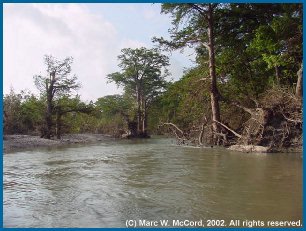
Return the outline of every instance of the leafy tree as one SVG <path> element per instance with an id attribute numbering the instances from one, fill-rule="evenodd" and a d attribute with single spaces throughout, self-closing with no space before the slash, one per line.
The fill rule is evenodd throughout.
<path id="1" fill-rule="evenodd" d="M 21 117 L 21 111 L 22 95 L 20 94 L 16 94 L 12 88 L 11 87 L 10 93 L 4 97 L 3 104 L 3 112 L 4 132 L 5 134 L 9 134 L 20 133 L 21 131 L 20 127 Z"/>
<path id="2" fill-rule="evenodd" d="M 110 124 L 113 124 L 110 122 L 114 121 L 114 118 L 119 118 L 118 125 L 115 129 L 119 136 L 120 130 L 124 130 L 124 126 L 128 128 L 127 134 L 133 137 L 137 135 L 137 120 L 135 102 L 134 104 L 133 98 L 126 94 L 124 95 L 110 95 L 99 98 L 95 103 L 96 107 L 100 110 L 102 114 L 102 118 Z M 119 121 L 124 121 L 122 122 Z"/>
<path id="3" fill-rule="evenodd" d="M 216 143 L 217 141 L 217 133 L 219 133 L 219 125 L 220 117 L 219 94 L 217 86 L 216 64 L 215 57 L 215 16 L 220 8 L 222 8 L 222 4 L 215 4 L 211 3 L 207 4 L 182 4 L 164 3 L 162 6 L 162 13 L 169 14 L 173 17 L 172 23 L 174 27 L 169 30 L 171 37 L 171 41 L 167 41 L 162 38 L 158 39 L 154 37 L 153 41 L 158 41 L 161 45 L 164 45 L 170 49 L 179 49 L 188 46 L 195 46 L 199 50 L 206 49 L 205 56 L 208 51 L 208 62 L 210 85 L 211 108 L 212 116 L 212 124 Z"/>
<path id="4" fill-rule="evenodd" d="M 4 134 L 24 134 L 35 133 L 39 130 L 42 119 L 43 113 L 43 102 L 32 94 L 30 92 L 22 91 L 19 93 L 15 93 L 13 89 L 11 89 L 10 93 L 4 96 L 3 105 L 3 110 Z"/>
<path id="5" fill-rule="evenodd" d="M 122 117 L 126 118 L 126 121 L 129 121 L 130 114 L 132 113 L 133 109 L 133 103 L 129 97 L 121 95 L 109 95 L 99 98 L 95 103 L 96 107 L 98 107 L 104 115 L 111 117 L 116 114 L 118 114 L 122 115 Z"/>
<path id="6" fill-rule="evenodd" d="M 224 76 L 229 86 L 231 87 L 232 97 L 248 98 L 258 98 L 260 94 L 275 84 L 288 85 L 292 85 L 296 78 L 296 73 L 300 67 L 302 54 L 301 41 L 302 36 L 301 31 L 301 4 L 227 4 L 217 16 L 218 23 L 216 27 L 216 33 L 227 35 L 225 36 L 217 36 L 218 54 L 216 58 L 218 67 L 217 72 L 220 77 Z"/>
<path id="7" fill-rule="evenodd" d="M 32 94 L 26 94 L 22 103 L 21 113 L 22 115 L 22 123 L 24 128 L 25 128 L 24 132 L 27 133 L 35 134 L 36 135 L 40 133 L 41 125 L 43 123 L 44 115 L 44 101 L 40 98 L 39 98 Z"/>
<path id="8" fill-rule="evenodd" d="M 143 47 L 135 49 L 128 48 L 120 50 L 122 54 L 118 56 L 119 62 L 119 67 L 121 68 L 121 72 L 116 72 L 108 75 L 107 78 L 118 85 L 124 87 L 125 92 L 133 96 L 137 107 L 137 136 L 142 137 L 147 137 L 147 128 L 148 108 L 153 99 L 162 92 L 166 85 L 165 77 L 169 74 L 167 68 L 169 65 L 169 59 L 167 56 L 160 54 L 157 49 L 148 49 Z"/>
<path id="9" fill-rule="evenodd" d="M 89 104 L 87 105 L 83 102 L 81 102 L 80 98 L 77 94 L 77 96 L 73 98 L 67 97 L 69 96 L 64 96 L 55 101 L 55 103 L 54 109 L 56 116 L 56 120 L 55 133 L 58 139 L 60 139 L 62 132 L 62 125 L 63 127 L 62 118 L 63 116 L 69 113 L 72 113 L 75 117 L 77 112 L 78 113 L 82 113 L 89 114 L 93 111 L 94 111 L 94 106 L 93 104 Z"/>
<path id="10" fill-rule="evenodd" d="M 300 68 L 302 61 L 302 4 L 282 4 L 279 13 L 267 24 L 261 25 L 255 30 L 255 37 L 251 43 L 251 47 L 260 53 L 263 59 L 267 64 L 267 68 L 275 70 L 275 77 L 277 85 L 293 85 L 296 81 L 296 73 Z"/>
<path id="11" fill-rule="evenodd" d="M 78 89 L 81 85 L 77 82 L 77 78 L 75 75 L 71 76 L 71 65 L 73 61 L 72 57 L 65 58 L 64 60 L 59 60 L 51 56 L 46 55 L 44 58 L 45 63 L 47 67 L 46 75 L 35 75 L 34 78 L 35 84 L 38 89 L 41 93 L 46 99 L 45 123 L 45 127 L 42 132 L 42 136 L 50 140 L 52 133 L 52 128 L 54 124 L 52 119 L 52 115 L 54 112 L 54 100 L 66 95 L 66 96 L 71 94 L 72 90 Z"/>

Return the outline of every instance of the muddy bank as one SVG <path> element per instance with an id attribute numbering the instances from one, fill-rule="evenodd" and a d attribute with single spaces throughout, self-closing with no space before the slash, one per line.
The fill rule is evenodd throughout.
<path id="1" fill-rule="evenodd" d="M 68 135 L 63 135 L 61 139 L 49 139 L 51 140 L 40 138 L 39 136 L 21 135 L 5 135 L 3 138 L 3 152 L 16 151 L 14 150 L 28 149 L 38 147 L 48 147 L 65 145 L 70 144 L 88 143 L 92 143 L 102 141 L 106 139 L 112 139 L 111 137 L 107 135 L 97 134 L 66 134 Z"/>

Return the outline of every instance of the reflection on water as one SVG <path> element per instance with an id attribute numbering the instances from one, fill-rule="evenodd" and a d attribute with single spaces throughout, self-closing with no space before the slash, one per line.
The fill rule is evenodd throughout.
<path id="1" fill-rule="evenodd" d="M 46 149 L 4 154 L 4 227 L 125 227 L 126 219 L 146 219 L 150 220 L 171 219 L 191 220 L 224 219 L 228 221 L 232 219 L 249 220 L 284 220 L 293 221 L 302 219 L 302 163 L 301 154 L 249 154 L 232 152 L 222 149 L 180 147 L 173 145 L 171 139 L 163 139 L 154 138 L 150 139 L 131 141 L 132 140 L 113 141 L 92 145 L 66 148 Z"/>

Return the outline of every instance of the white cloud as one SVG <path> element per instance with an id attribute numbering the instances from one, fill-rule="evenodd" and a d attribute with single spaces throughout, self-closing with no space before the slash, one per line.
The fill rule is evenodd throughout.
<path id="1" fill-rule="evenodd" d="M 160 16 L 159 12 L 156 11 L 156 9 L 152 8 L 151 9 L 147 8 L 145 8 L 143 12 L 144 18 L 150 20 Z"/>
<path id="2" fill-rule="evenodd" d="M 107 74 L 118 71 L 118 62 L 117 58 L 122 48 L 129 48 L 152 47 L 151 37 L 165 35 L 169 26 L 170 20 L 164 16 L 160 17 L 158 5 L 146 4 L 48 4 L 31 4 L 5 3 L 3 8 L 4 16 L 3 28 L 4 48 L 4 65 L 3 88 L 4 94 L 8 93 L 12 85 L 17 92 L 24 89 L 28 89 L 33 92 L 38 93 L 34 85 L 33 78 L 34 74 L 44 74 L 45 68 L 42 57 L 47 54 L 62 59 L 70 55 L 75 59 L 72 68 L 72 73 L 77 75 L 83 87 L 78 91 L 83 100 L 95 100 L 99 97 L 121 92 L 114 84 L 108 84 L 106 78 Z M 183 67 L 188 63 L 185 58 L 173 56 L 177 61 L 173 60 L 171 68 L 173 76 L 176 80 L 181 76 Z"/>
<path id="3" fill-rule="evenodd" d="M 144 47 L 148 47 L 147 44 L 144 43 L 136 40 L 126 39 L 124 39 L 120 45 L 121 50 L 123 48 L 130 48 L 134 49 Z"/>
<path id="4" fill-rule="evenodd" d="M 72 72 L 76 73 L 83 87 L 80 91 L 82 98 L 87 100 L 92 99 L 108 94 L 112 94 L 119 91 L 114 85 L 106 84 L 105 76 L 112 71 L 112 66 L 115 65 L 118 48 L 115 47 L 118 42 L 118 35 L 116 30 L 111 23 L 99 16 L 90 13 L 85 5 L 75 4 L 4 4 L 4 93 L 9 91 L 10 86 L 14 86 L 15 90 L 27 89 L 34 90 L 33 75 L 41 73 L 44 74 L 43 57 L 46 54 L 51 54 L 56 57 L 63 58 L 70 56 L 74 57 L 74 61 Z"/>

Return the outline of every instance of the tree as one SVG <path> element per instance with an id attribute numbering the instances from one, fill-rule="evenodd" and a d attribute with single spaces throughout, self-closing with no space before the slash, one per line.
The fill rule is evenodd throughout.
<path id="1" fill-rule="evenodd" d="M 153 99 L 162 92 L 166 85 L 165 77 L 169 74 L 167 67 L 169 64 L 169 59 L 167 56 L 163 55 L 156 49 L 148 49 L 143 47 L 135 49 L 127 48 L 121 50 L 122 54 L 118 56 L 119 62 L 120 62 L 118 66 L 121 68 L 121 72 L 116 72 L 108 75 L 107 77 L 111 82 L 115 82 L 119 86 L 124 87 L 125 92 L 131 94 L 134 98 L 137 108 L 137 137 L 148 137 L 147 128 L 148 108 Z"/>
<path id="2" fill-rule="evenodd" d="M 3 117 L 4 126 L 3 128 L 4 134 L 28 134 L 30 133 L 35 134 L 39 129 L 41 122 L 43 114 L 42 108 L 43 104 L 41 100 L 29 92 L 25 91 L 21 91 L 20 93 L 15 93 L 13 89 L 11 89 L 10 93 L 4 96 L 3 103 L 3 112 L 4 110 Z"/>
<path id="3" fill-rule="evenodd" d="M 248 130 L 244 123 L 250 117 L 245 110 L 255 112 L 261 110 L 260 97 L 266 91 L 275 85 L 275 79 L 281 77 L 281 84 L 292 89 L 297 77 L 296 95 L 301 98 L 302 69 L 301 61 L 302 55 L 301 4 L 162 4 L 162 13 L 171 14 L 173 26 L 170 30 L 170 39 L 154 38 L 153 40 L 168 50 L 182 49 L 187 46 L 196 48 L 198 66 L 203 70 L 202 79 L 192 79 L 189 86 L 198 82 L 198 86 L 202 83 L 210 81 L 210 97 L 212 114 L 211 118 L 215 144 L 222 139 L 228 144 L 227 135 L 233 135 L 241 137 L 236 131 Z M 176 121 L 179 126 L 183 125 L 181 131 L 195 130 L 190 125 L 189 117 L 185 117 L 183 121 L 177 121 L 178 110 L 181 103 L 187 107 L 187 102 L 177 101 L 175 97 L 169 100 L 174 107 L 175 117 L 171 121 Z M 171 94 L 176 92 L 174 88 L 169 88 Z M 221 118 L 219 106 L 223 109 Z M 202 84 L 203 91 L 207 85 Z M 189 91 L 190 98 L 194 92 Z M 235 110 L 230 109 L 236 104 Z M 224 120 L 217 121 L 217 117 Z M 209 72 L 208 78 L 204 75 Z M 193 110 L 190 115 L 195 114 Z M 300 121 L 293 119 L 289 119 L 293 121 Z M 234 129 L 229 128 L 234 125 Z"/>
<path id="4" fill-rule="evenodd" d="M 41 125 L 43 121 L 44 117 L 44 102 L 41 98 L 29 93 L 23 96 L 24 99 L 21 106 L 22 106 L 21 111 L 22 117 L 22 121 L 21 119 L 24 128 L 24 132 L 27 134 L 29 133 L 37 135 L 40 131 Z"/>
<path id="5" fill-rule="evenodd" d="M 219 94 L 217 86 L 216 64 L 215 59 L 215 35 L 214 31 L 215 19 L 214 19 L 216 12 L 219 8 L 220 4 L 192 4 L 194 3 L 186 4 L 163 3 L 162 6 L 162 13 L 171 14 L 173 18 L 172 22 L 173 28 L 169 30 L 171 37 L 171 41 L 167 41 L 162 38 L 158 39 L 156 38 L 152 39 L 171 49 L 179 49 L 189 45 L 195 46 L 199 49 L 205 48 L 208 52 L 209 73 L 210 85 L 211 110 L 212 112 L 212 124 L 215 143 L 217 143 L 217 135 L 219 132 L 219 125 L 220 117 Z"/>
<path id="6" fill-rule="evenodd" d="M 125 131 L 124 127 L 127 127 L 128 131 L 124 132 L 132 137 L 137 136 L 137 123 L 135 103 L 133 102 L 133 98 L 126 94 L 124 95 L 120 95 L 110 95 L 99 98 L 95 103 L 96 107 L 101 111 L 103 118 L 110 122 L 115 118 L 119 117 L 122 123 L 118 122 L 118 126 L 112 129 L 116 134 L 121 135 L 123 128 Z"/>
<path id="7" fill-rule="evenodd" d="M 75 98 L 71 98 L 67 96 L 64 96 L 57 100 L 56 100 L 55 104 L 54 109 L 56 115 L 55 132 L 57 138 L 60 139 L 62 132 L 62 127 L 63 123 L 62 122 L 62 118 L 65 114 L 69 113 L 73 113 L 75 116 L 77 112 L 78 113 L 90 114 L 94 109 L 94 106 L 91 104 L 86 105 L 83 101 L 82 103 L 78 94 Z"/>
<path id="8" fill-rule="evenodd" d="M 47 67 L 46 75 L 35 75 L 34 78 L 35 84 L 38 89 L 45 98 L 46 100 L 45 125 L 42 131 L 42 137 L 50 139 L 53 134 L 52 129 L 54 124 L 52 118 L 54 111 L 54 102 L 55 98 L 60 98 L 61 96 L 68 95 L 72 92 L 72 90 L 78 89 L 81 85 L 77 82 L 77 78 L 75 75 L 71 76 L 71 65 L 73 61 L 73 57 L 68 57 L 63 60 L 59 60 L 50 55 L 46 55 L 44 58 L 45 63 Z"/>
<path id="9" fill-rule="evenodd" d="M 302 4 L 279 4 L 278 11 L 270 21 L 269 23 L 262 24 L 254 31 L 255 36 L 250 45 L 253 49 L 259 52 L 262 57 L 263 61 L 267 63 L 267 68 L 275 70 L 275 81 L 277 85 L 293 84 L 296 78 L 296 74 L 300 67 L 302 62 Z"/>
<path id="10" fill-rule="evenodd" d="M 4 129 L 4 134 L 8 134 L 21 133 L 21 124 L 20 126 L 21 120 L 21 113 L 22 95 L 20 94 L 16 94 L 12 88 L 11 88 L 9 94 L 5 95 L 4 99 L 3 100 L 3 115 Z"/>
<path id="11" fill-rule="evenodd" d="M 231 87 L 230 91 L 235 91 L 234 97 L 239 96 L 242 98 L 251 97 L 257 99 L 261 93 L 273 86 L 292 86 L 296 81 L 296 74 L 300 66 L 302 58 L 302 4 L 229 4 L 216 15 L 217 19 L 216 34 L 225 35 L 227 36 L 218 36 L 216 41 L 218 52 L 216 57 L 218 69 L 217 71 L 219 76 L 224 76 Z"/>

